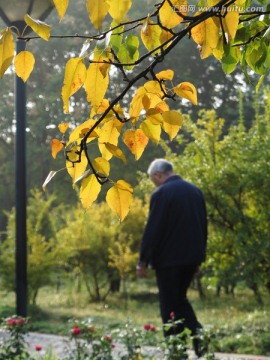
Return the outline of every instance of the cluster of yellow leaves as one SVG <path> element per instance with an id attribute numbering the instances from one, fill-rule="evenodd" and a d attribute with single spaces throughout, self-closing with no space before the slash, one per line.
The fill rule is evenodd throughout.
<path id="1" fill-rule="evenodd" d="M 237 0 L 235 3 L 227 7 L 226 11 L 224 7 L 224 14 L 221 18 L 215 17 L 211 17 L 207 19 L 191 29 L 191 35 L 194 41 L 198 44 L 202 60 L 210 56 L 210 55 L 214 55 L 218 60 L 221 60 L 224 53 L 223 46 L 223 35 L 225 35 L 227 43 L 230 43 L 234 38 L 236 34 L 237 29 L 239 22 L 239 15 L 240 11 L 237 6 L 241 6 L 246 1 L 244 0 Z M 208 8 L 214 7 L 220 0 L 208 0 L 207 3 Z M 194 16 L 201 14 L 201 12 L 197 12 Z"/>
<path id="2" fill-rule="evenodd" d="M 109 74 L 111 63 L 115 61 L 115 57 L 112 47 L 119 51 L 119 58 L 127 64 L 126 69 L 131 70 L 139 56 L 138 48 L 140 42 L 138 37 L 130 35 L 124 38 L 121 34 L 118 41 L 112 32 L 107 34 L 105 39 L 98 42 L 90 54 L 82 50 L 81 55 L 70 59 L 66 65 L 62 90 L 63 109 L 66 114 L 70 113 L 69 102 L 71 97 L 82 88 L 86 93 L 87 100 L 91 108 L 90 118 L 70 132 L 69 139 L 65 139 L 66 133 L 69 128 L 69 123 L 63 123 L 59 125 L 59 130 L 62 135 L 61 139 L 53 139 L 51 144 L 53 159 L 61 150 L 65 150 L 67 172 L 71 176 L 73 188 L 80 182 L 80 197 L 83 207 L 87 209 L 98 198 L 102 185 L 106 181 L 113 185 L 107 192 L 106 201 L 122 221 L 127 214 L 132 200 L 132 187 L 123 180 L 119 180 L 114 183 L 109 179 L 110 169 L 110 159 L 114 156 L 126 163 L 125 154 L 118 144 L 121 134 L 124 143 L 137 160 L 141 157 L 149 141 L 159 144 L 162 130 L 169 136 L 170 140 L 174 139 L 182 125 L 183 117 L 179 111 L 170 110 L 166 100 L 173 96 L 179 96 L 197 104 L 197 93 L 193 83 L 183 82 L 175 86 L 173 82 L 174 74 L 172 70 L 166 70 L 156 74 L 153 80 L 147 82 L 137 89 L 128 109 L 124 111 L 119 104 L 107 111 L 110 104 L 106 98 L 106 94 L 110 79 Z M 149 16 L 143 22 L 141 28 L 141 41 L 150 52 L 157 53 L 169 45 L 172 34 L 170 30 L 177 26 L 183 21 L 183 17 L 176 13 L 172 6 L 177 7 L 187 6 L 187 0 L 165 0 L 158 13 L 162 26 L 156 24 Z M 27 81 L 34 67 L 35 61 L 34 55 L 29 51 L 22 51 L 14 57 L 14 40 L 11 31 L 8 27 L 0 33 L 0 75 L 1 78 L 14 59 L 15 72 L 23 81 Z M 99 31 L 107 14 L 113 19 L 113 27 L 125 21 L 128 12 L 132 4 L 132 0 L 86 0 L 86 6 L 90 20 Z M 25 15 L 25 23 L 45 41 L 49 41 L 51 28 L 45 23 Z M 88 143 L 95 140 L 98 146 L 101 156 L 90 160 L 85 149 Z M 69 0 L 53 0 L 61 21 L 69 5 Z M 43 185 L 44 191 L 49 181 L 56 175 L 57 171 L 51 171 Z M 132 125 L 124 130 L 123 124 L 128 122 Z M 119 32 L 124 32 L 124 26 L 120 25 Z M 89 48 L 90 42 L 86 42 L 85 48 Z M 84 142 L 84 150 L 81 149 Z M 181 12 L 186 15 L 187 11 Z"/>
<path id="3" fill-rule="evenodd" d="M 125 130 L 122 135 L 123 141 L 137 160 L 141 157 L 150 139 L 155 145 L 159 143 L 162 130 L 167 134 L 171 140 L 176 136 L 182 125 L 183 117 L 179 111 L 171 110 L 165 100 L 170 96 L 176 95 L 187 99 L 197 105 L 197 94 L 195 86 L 187 81 L 174 86 L 173 83 L 174 71 L 165 69 L 157 74 L 155 80 L 149 81 L 142 86 L 138 88 L 130 104 L 128 115 L 125 115 L 124 111 L 118 104 L 109 112 L 100 123 L 99 118 L 110 105 L 109 101 L 103 97 L 105 93 L 100 85 L 101 91 L 96 83 L 89 101 L 92 106 L 92 117 L 71 131 L 68 141 L 52 139 L 52 155 L 55 159 L 58 152 L 62 150 L 65 143 L 66 157 L 66 167 L 74 186 L 81 181 L 80 192 L 80 198 L 84 208 L 88 209 L 97 198 L 101 190 L 101 179 L 109 179 L 110 167 L 109 160 L 114 156 L 126 163 L 126 158 L 123 152 L 118 146 L 120 135 L 123 129 L 124 122 L 120 122 L 119 118 L 123 118 L 131 123 L 131 128 Z M 106 200 L 108 204 L 122 221 L 128 213 L 132 198 L 132 187 L 123 180 L 119 180 L 107 191 Z M 82 79 L 87 78 L 86 69 L 82 67 L 83 61 L 80 57 L 68 61 L 62 93 L 64 92 L 70 96 L 82 86 Z M 91 162 L 94 173 L 88 168 L 89 163 L 85 151 L 80 150 L 82 139 L 87 143 L 96 140 L 101 154 L 102 155 Z M 101 74 L 100 63 L 94 63 L 95 70 L 91 69 L 90 73 L 102 79 L 108 76 L 106 71 Z M 69 123 L 59 124 L 59 130 L 63 135 L 68 130 Z M 51 172 L 44 186 L 55 174 Z M 68 96 L 64 102 L 67 106 Z"/>

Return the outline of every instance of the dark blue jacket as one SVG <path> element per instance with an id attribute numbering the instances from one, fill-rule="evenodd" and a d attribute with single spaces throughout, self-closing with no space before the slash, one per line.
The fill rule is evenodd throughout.
<path id="1" fill-rule="evenodd" d="M 174 175 L 166 179 L 165 183 L 158 187 L 152 194 L 150 202 L 150 208 L 149 215 L 141 243 L 140 262 L 144 262 L 151 265 L 155 268 L 159 268 L 190 264 L 201 264 L 205 259 L 207 236 L 207 223 L 205 202 L 201 191 L 194 185 L 184 180 L 178 176 Z"/>

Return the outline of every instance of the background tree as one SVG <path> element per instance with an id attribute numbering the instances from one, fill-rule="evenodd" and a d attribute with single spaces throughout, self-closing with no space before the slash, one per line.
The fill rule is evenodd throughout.
<path id="1" fill-rule="evenodd" d="M 243 281 L 254 293 L 259 303 L 263 302 L 259 290 L 261 286 L 267 286 L 269 275 L 269 261 L 268 257 L 269 247 L 268 237 L 269 231 L 269 214 L 267 197 L 269 196 L 269 184 L 268 173 L 265 166 L 269 161 L 269 89 L 265 93 L 265 105 L 261 114 L 255 119 L 251 128 L 247 129 L 240 120 L 237 126 L 230 127 L 227 135 L 222 135 L 223 119 L 217 118 L 214 111 L 202 111 L 200 119 L 195 124 L 186 118 L 185 128 L 194 140 L 187 144 L 181 158 L 175 154 L 170 157 L 176 165 L 176 171 L 199 186 L 205 195 L 208 209 L 208 215 L 210 223 L 210 235 L 208 252 L 209 256 L 205 269 L 206 277 L 215 280 L 216 287 L 223 286 L 232 290 L 238 282 Z M 182 143 L 184 139 L 180 137 L 178 142 Z"/>
<path id="2" fill-rule="evenodd" d="M 28 268 L 27 268 L 29 283 L 29 287 L 28 298 L 29 302 L 35 304 L 39 289 L 46 285 L 52 284 L 54 280 L 53 274 L 57 271 L 57 259 L 55 249 L 55 235 L 57 231 L 57 226 L 61 226 L 61 222 L 54 222 L 58 217 L 57 212 L 61 212 L 59 208 L 54 207 L 55 196 L 50 196 L 45 200 L 40 191 L 33 191 L 27 208 L 28 212 L 27 225 L 27 230 L 29 238 L 27 250 L 28 250 Z M 13 210 L 7 215 L 8 221 L 6 239 L 0 246 L 0 262 L 1 264 L 0 271 L 1 287 L 7 291 L 15 291 L 15 211 Z"/>

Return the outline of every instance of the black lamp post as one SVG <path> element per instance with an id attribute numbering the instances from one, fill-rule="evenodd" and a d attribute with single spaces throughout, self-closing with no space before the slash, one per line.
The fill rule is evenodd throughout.
<path id="1" fill-rule="evenodd" d="M 16 304 L 16 314 L 22 316 L 27 316 L 27 240 L 26 217 L 26 126 L 26 84 L 16 75 L 15 84 L 15 103 L 16 125 L 15 167 L 15 184 L 16 188 L 15 192 L 16 214 Z M 26 25 L 23 19 L 26 13 L 35 19 L 44 20 L 53 8 L 53 4 L 51 0 L 0 0 L 0 16 L 7 25 L 16 27 L 21 34 Z M 25 49 L 25 41 L 17 39 L 16 44 L 16 50 L 17 54 Z"/>

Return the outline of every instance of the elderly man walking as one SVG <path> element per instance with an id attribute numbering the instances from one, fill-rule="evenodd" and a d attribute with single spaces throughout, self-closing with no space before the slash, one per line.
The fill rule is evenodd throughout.
<path id="1" fill-rule="evenodd" d="M 196 335 L 202 326 L 198 321 L 195 313 L 187 298 L 187 291 L 190 284 L 201 263 L 205 261 L 207 236 L 207 223 L 205 202 L 201 191 L 194 185 L 184 180 L 179 176 L 175 175 L 172 163 L 164 159 L 157 159 L 151 163 L 148 169 L 148 174 L 157 188 L 152 194 L 150 202 L 150 209 L 148 219 L 141 242 L 140 257 L 136 270 L 139 277 L 146 277 L 148 265 L 155 269 L 157 284 L 159 291 L 160 310 L 163 323 L 167 323 L 172 313 L 174 313 L 175 320 L 183 320 L 177 327 L 166 332 L 165 336 L 181 332 L 186 328 L 191 330 L 192 335 Z M 193 343 L 196 355 L 201 357 L 200 340 L 195 338 Z"/>

